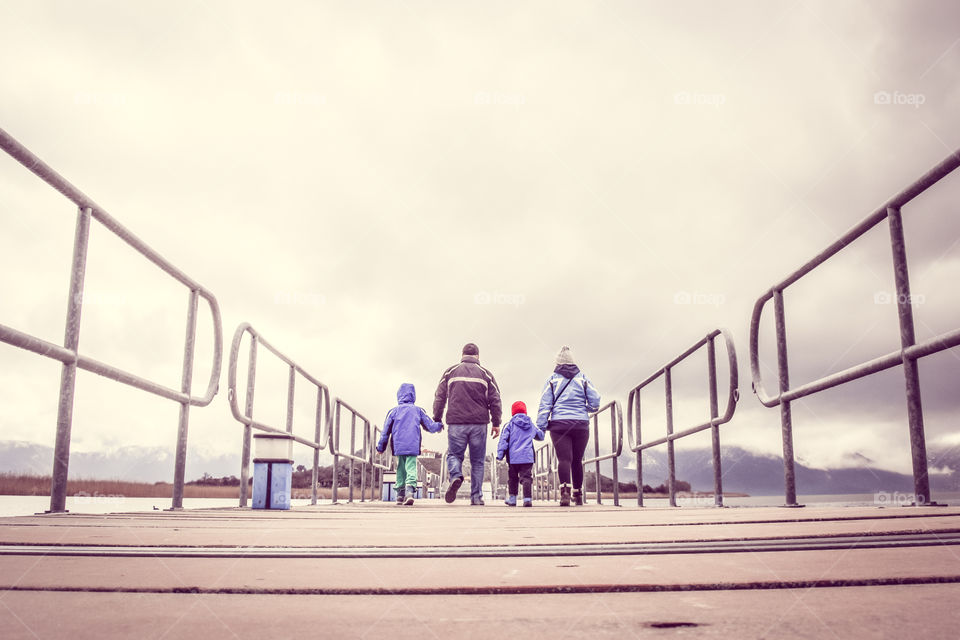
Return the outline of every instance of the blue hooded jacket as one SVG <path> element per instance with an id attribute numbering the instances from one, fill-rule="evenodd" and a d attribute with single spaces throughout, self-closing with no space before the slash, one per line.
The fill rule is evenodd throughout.
<path id="1" fill-rule="evenodd" d="M 599 393 L 587 377 L 573 364 L 564 364 L 556 367 L 555 371 L 544 386 L 537 416 L 537 426 L 545 430 L 549 421 L 567 421 L 581 423 L 583 429 L 589 428 L 587 422 L 590 414 L 599 410 L 601 397 Z"/>
<path id="2" fill-rule="evenodd" d="M 416 396 L 414 384 L 402 383 L 397 393 L 398 406 L 390 410 L 385 419 L 380 439 L 376 447 L 379 452 L 384 452 L 388 440 L 391 440 L 392 455 L 419 455 L 421 451 L 421 426 L 431 433 L 439 432 L 443 425 L 430 419 L 424 410 L 415 405 Z"/>
<path id="3" fill-rule="evenodd" d="M 514 464 L 533 463 L 535 459 L 533 440 L 544 440 L 544 433 L 533 422 L 526 413 L 516 413 L 501 431 L 497 454 L 497 459 L 502 460 L 506 454 L 509 463 Z"/>

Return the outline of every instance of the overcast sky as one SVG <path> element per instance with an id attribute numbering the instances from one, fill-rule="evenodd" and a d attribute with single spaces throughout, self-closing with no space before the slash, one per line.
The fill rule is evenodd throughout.
<path id="1" fill-rule="evenodd" d="M 779 413 L 761 406 L 751 392 L 747 340 L 751 309 L 757 297 L 960 146 L 960 6 L 945 2 L 737 2 L 450 3 L 409 1 L 361 3 L 111 2 L 7 2 L 0 41 L 0 125 L 166 257 L 216 294 L 223 311 L 226 360 L 233 331 L 244 320 L 379 425 L 404 380 L 416 384 L 419 404 L 429 411 L 437 379 L 471 340 L 499 381 L 505 405 L 522 398 L 533 410 L 558 348 L 568 344 L 605 399 L 625 402 L 627 390 L 716 326 L 732 330 L 740 359 L 740 405 L 721 442 L 779 454 Z M 786 292 L 792 380 L 796 385 L 899 347 L 888 231 L 881 226 Z M 178 388 L 188 292 L 94 223 L 90 242 L 81 352 Z M 62 342 L 75 208 L 4 154 L 0 159 L 0 322 L 55 342 Z M 860 454 L 882 467 L 910 472 L 902 371 L 898 368 L 794 405 L 797 458 L 817 466 L 841 466 Z M 959 175 L 951 176 L 904 211 L 920 339 L 955 328 L 960 257 Z M 178 405 L 80 373 L 73 431 L 73 449 L 88 451 L 131 445 L 175 447 Z M 60 364 L 0 344 L 0 439 L 53 444 Z M 921 368 L 928 443 L 960 442 L 957 425 L 959 352 L 924 359 Z M 191 451 L 239 452 L 241 430 L 228 411 L 225 370 L 213 405 L 191 412 Z M 704 419 L 708 411 L 703 354 L 676 372 L 676 429 Z M 283 426 L 287 372 L 263 354 L 258 380 L 255 417 Z M 210 315 L 202 304 L 195 392 L 202 395 L 210 369 Z M 664 433 L 662 385 L 644 395 L 645 440 Z M 312 434 L 313 393 L 298 382 L 296 433 Z M 766 339 L 767 388 L 775 389 L 775 355 Z M 425 436 L 425 447 L 443 450 L 446 435 Z M 679 448 L 710 445 L 704 433 Z"/>

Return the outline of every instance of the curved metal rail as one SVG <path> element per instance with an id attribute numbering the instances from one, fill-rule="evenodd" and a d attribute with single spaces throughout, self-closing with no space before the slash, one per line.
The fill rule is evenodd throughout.
<path id="1" fill-rule="evenodd" d="M 533 473 L 535 494 L 538 499 L 553 500 L 560 484 L 557 477 L 558 467 L 555 451 L 550 441 L 535 449 L 535 459 Z"/>
<path id="2" fill-rule="evenodd" d="M 371 440 L 372 430 L 371 421 L 340 398 L 336 398 L 334 402 L 334 416 L 330 442 L 330 450 L 333 455 L 333 476 L 332 499 L 333 503 L 338 503 L 339 479 L 338 470 L 340 457 L 349 460 L 349 484 L 348 501 L 353 501 L 355 463 L 361 463 L 361 501 L 364 501 L 364 497 L 367 466 L 373 462 L 372 452 L 375 447 Z M 351 414 L 350 441 L 350 451 L 344 452 L 340 447 L 341 409 Z M 358 420 L 363 424 L 361 454 L 356 456 L 356 432 Z"/>
<path id="3" fill-rule="evenodd" d="M 585 472 L 588 464 L 595 464 L 596 504 L 602 504 L 602 487 L 600 467 L 600 462 L 609 459 L 613 459 L 612 472 L 614 491 L 614 505 L 619 507 L 619 481 L 617 460 L 621 454 L 623 441 L 623 418 L 621 405 L 617 400 L 603 406 L 595 413 L 591 417 L 593 428 L 593 437 L 595 453 L 594 457 L 583 460 L 583 467 Z M 611 425 L 611 453 L 600 455 L 599 432 L 599 415 L 610 409 Z"/>
<path id="4" fill-rule="evenodd" d="M 643 506 L 642 450 L 666 443 L 668 448 L 668 482 L 670 506 L 676 506 L 674 441 L 711 428 L 714 472 L 714 497 L 716 506 L 722 506 L 722 481 L 719 436 L 719 426 L 730 421 L 734 415 L 739 398 L 738 383 L 738 372 L 735 345 L 731 333 L 725 329 L 717 329 L 708 334 L 632 389 L 628 397 L 627 433 L 630 449 L 636 453 L 638 505 Z M 708 364 L 708 380 L 710 411 L 710 420 L 678 432 L 674 432 L 672 383 L 671 372 L 674 367 L 704 346 L 707 346 Z M 667 436 L 642 444 L 640 426 L 641 390 L 663 375 L 665 383 Z M 728 387 L 726 407 L 722 417 L 718 411 L 715 339 L 722 334 L 728 356 Z"/>
<path id="5" fill-rule="evenodd" d="M 228 370 L 228 398 L 232 414 L 244 427 L 241 461 L 240 492 L 239 503 L 241 507 L 246 506 L 252 433 L 253 429 L 274 433 L 289 434 L 294 441 L 314 449 L 312 477 L 311 504 L 316 504 L 319 469 L 319 454 L 329 441 L 331 417 L 329 388 L 268 342 L 248 323 L 241 323 L 235 332 L 232 342 Z M 260 344 L 289 367 L 286 425 L 282 428 L 254 420 L 253 415 L 258 348 Z M 293 435 L 293 416 L 296 380 L 297 373 L 317 388 L 317 399 L 314 441 Z M 242 414 L 238 405 L 237 382 L 237 369 L 240 347 L 244 334 L 250 334 L 250 340 L 245 409 Z"/>
<path id="6" fill-rule="evenodd" d="M 960 166 L 959 149 L 849 230 L 828 247 L 759 297 L 754 306 L 750 327 L 750 363 L 754 391 L 761 403 L 768 407 L 780 406 L 783 448 L 786 506 L 797 506 L 793 446 L 791 401 L 903 364 L 904 370 L 916 504 L 931 504 L 920 388 L 917 359 L 960 345 L 960 329 L 950 331 L 920 343 L 916 342 L 901 211 L 903 207 Z M 888 354 L 793 388 L 789 381 L 783 291 L 884 220 L 888 222 L 890 234 L 900 335 L 900 348 Z M 768 393 L 763 382 L 759 356 L 759 328 L 764 306 L 773 299 L 777 347 L 778 377 L 778 392 L 775 396 Z"/>
<path id="7" fill-rule="evenodd" d="M 51 491 L 50 513 L 65 511 L 76 372 L 79 368 L 181 404 L 174 472 L 172 509 L 182 508 L 187 436 L 190 406 L 208 406 L 217 393 L 222 362 L 222 324 L 218 302 L 213 294 L 166 259 L 111 216 L 104 209 L 2 129 L 0 129 L 0 148 L 78 207 L 64 345 L 57 345 L 10 327 L 0 325 L 0 341 L 63 362 L 61 379 Z M 186 332 L 180 389 L 174 389 L 80 354 L 78 350 L 90 220 L 96 220 L 123 241 L 189 290 Z M 206 391 L 203 396 L 192 396 L 192 383 L 198 300 L 203 297 L 211 310 L 214 336 L 213 362 Z"/>

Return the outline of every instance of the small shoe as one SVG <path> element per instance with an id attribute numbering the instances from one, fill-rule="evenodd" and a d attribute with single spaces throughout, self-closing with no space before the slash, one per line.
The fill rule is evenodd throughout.
<path id="1" fill-rule="evenodd" d="M 463 477 L 459 477 L 451 480 L 449 485 L 445 493 L 445 501 L 448 503 L 453 503 L 457 497 L 457 493 L 463 481 Z"/>
<path id="2" fill-rule="evenodd" d="M 405 494 L 404 490 L 400 489 L 402 490 L 397 491 L 396 504 L 397 506 L 403 505 L 405 498 Z"/>
<path id="3" fill-rule="evenodd" d="M 471 506 L 484 506 L 485 504 L 482 498 L 472 498 L 471 501 Z"/>
<path id="4" fill-rule="evenodd" d="M 517 504 L 517 496 L 513 495 L 511 495 L 505 500 L 505 504 L 508 506 L 515 507 Z"/>
<path id="5" fill-rule="evenodd" d="M 414 503 L 414 498 L 412 494 L 411 494 L 406 497 L 406 498 L 403 504 L 406 506 L 412 506 Z"/>
<path id="6" fill-rule="evenodd" d="M 571 489 L 569 485 L 562 485 L 560 493 L 560 501 L 559 503 L 561 507 L 569 507 L 571 503 Z"/>
<path id="7" fill-rule="evenodd" d="M 572 494 L 572 498 L 574 506 L 583 506 L 584 502 L 581 490 L 575 489 Z"/>
<path id="8" fill-rule="evenodd" d="M 523 501 L 523 507 L 532 507 L 532 500 L 529 498 L 524 498 Z"/>

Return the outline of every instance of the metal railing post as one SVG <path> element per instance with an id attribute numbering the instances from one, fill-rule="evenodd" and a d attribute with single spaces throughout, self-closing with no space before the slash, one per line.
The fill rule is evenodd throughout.
<path id="1" fill-rule="evenodd" d="M 616 405 L 611 413 L 612 427 L 612 450 L 618 453 L 612 459 L 612 470 L 614 501 L 614 506 L 620 507 L 619 482 L 619 472 L 618 467 L 619 453 L 622 452 L 622 414 Z M 619 430 L 619 444 L 617 435 Z"/>
<path id="2" fill-rule="evenodd" d="M 196 331 L 196 322 L 199 298 L 199 293 L 197 289 L 190 289 L 187 323 L 183 362 L 181 391 L 188 397 L 180 406 L 177 444 L 175 458 L 173 489 L 172 509 L 177 510 L 182 509 L 188 434 L 190 402 L 189 398 L 191 394 Z"/>
<path id="3" fill-rule="evenodd" d="M 341 406 L 339 402 L 336 402 L 333 429 L 331 435 L 330 450 L 333 455 L 332 470 L 332 504 L 338 504 L 338 492 L 339 488 L 338 475 L 339 470 L 338 459 L 338 455 L 340 428 Z"/>
<path id="4" fill-rule="evenodd" d="M 349 455 L 352 457 L 348 458 L 349 466 L 348 484 L 349 488 L 348 493 L 348 501 L 352 503 L 354 498 L 354 472 L 355 462 L 352 456 L 355 456 L 356 432 L 355 434 L 356 424 L 356 415 L 354 412 L 351 416 L 351 425 L 350 448 Z"/>
<path id="5" fill-rule="evenodd" d="M 666 432 L 668 437 L 673 434 L 673 408 L 672 385 L 672 368 L 666 367 L 664 371 L 664 376 L 666 403 Z M 674 442 L 671 438 L 667 443 L 668 465 L 668 481 L 669 503 L 670 507 L 676 507 L 675 472 L 675 453 Z"/>
<path id="6" fill-rule="evenodd" d="M 295 396 L 296 370 L 295 366 L 290 365 L 289 369 L 288 380 L 287 408 L 286 417 L 286 422 L 285 426 L 287 433 L 293 433 L 294 406 Z"/>
<path id="7" fill-rule="evenodd" d="M 311 505 L 316 505 L 318 497 L 319 465 L 320 451 L 320 446 L 313 448 L 313 467 L 311 475 Z M 321 440 L 322 428 L 324 391 L 322 387 L 317 387 L 317 404 L 315 420 L 315 441 L 319 444 Z"/>
<path id="8" fill-rule="evenodd" d="M 594 415 L 592 420 L 593 424 L 594 438 L 595 458 L 599 458 L 594 462 L 595 470 L 595 483 L 597 504 L 602 504 L 602 486 L 600 470 L 600 463 L 599 459 L 600 455 L 599 434 L 599 420 L 597 415 Z M 583 487 L 583 491 L 585 494 L 585 487 Z"/>
<path id="9" fill-rule="evenodd" d="M 360 480 L 360 501 L 365 502 L 366 489 L 367 461 L 361 463 Z M 369 431 L 369 425 L 364 422 L 363 441 L 363 452 L 365 461 L 368 456 Z"/>
<path id="10" fill-rule="evenodd" d="M 644 507 L 643 496 L 643 475 L 642 450 L 638 448 L 636 451 L 636 471 L 637 493 L 637 506 Z M 636 419 L 634 435 L 634 442 L 639 444 L 641 441 L 641 412 L 640 391 L 638 390 L 633 393 L 634 406 Z"/>
<path id="11" fill-rule="evenodd" d="M 780 405 L 785 486 L 785 506 L 792 507 L 799 506 L 796 499 L 795 461 L 793 443 L 791 402 L 781 400 Z M 773 293 L 777 348 L 779 389 L 781 394 L 789 390 L 789 376 L 783 295 L 782 290 L 777 289 Z"/>
<path id="12" fill-rule="evenodd" d="M 721 456 L 719 433 L 719 426 L 715 422 L 719 416 L 716 371 L 715 337 L 708 337 L 707 347 L 710 417 L 712 423 L 711 432 L 714 478 L 714 504 L 718 507 L 723 507 Z"/>
<path id="13" fill-rule="evenodd" d="M 917 360 L 904 353 L 903 360 L 907 408 L 916 505 L 925 505 L 930 503 L 930 491 L 925 440 L 925 434 L 918 366 Z M 915 332 L 904 235 L 900 209 L 890 206 L 887 210 L 892 249 L 900 333 L 901 347 L 904 351 L 915 345 Z"/>
<path id="14" fill-rule="evenodd" d="M 247 507 L 252 432 L 252 425 L 244 423 L 241 462 L 239 507 Z M 252 419 L 253 412 L 256 372 L 257 348 L 257 336 L 251 336 L 249 355 L 248 372 L 244 414 L 248 419 Z"/>
<path id="15" fill-rule="evenodd" d="M 72 362 L 64 362 L 62 366 L 55 447 L 51 485 L 50 513 L 65 513 L 65 508 L 69 466 L 71 435 L 77 365 L 76 357 Z M 64 348 L 76 354 L 78 350 L 87 254 L 91 209 L 80 207 L 78 211 L 76 224 L 67 312 L 65 326 Z"/>

